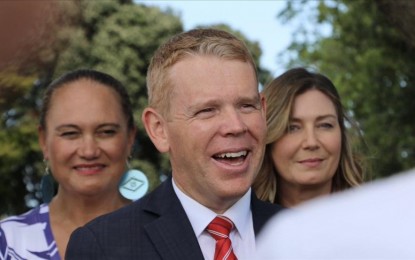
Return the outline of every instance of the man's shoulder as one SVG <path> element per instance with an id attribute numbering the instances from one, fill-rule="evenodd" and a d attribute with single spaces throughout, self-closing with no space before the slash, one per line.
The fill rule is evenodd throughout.
<path id="1" fill-rule="evenodd" d="M 123 224 L 127 226 L 142 224 L 152 220 L 158 216 L 162 211 L 164 203 L 168 203 L 167 198 L 171 199 L 172 195 L 168 185 L 172 185 L 167 180 L 159 185 L 156 189 L 146 195 L 142 198 L 136 201 L 117 210 L 98 217 L 87 224 L 86 226 L 91 227 L 97 226 L 101 227 L 102 225 L 107 226 L 115 226 L 115 228 L 119 227 Z M 170 202 L 170 206 L 172 206 Z"/>

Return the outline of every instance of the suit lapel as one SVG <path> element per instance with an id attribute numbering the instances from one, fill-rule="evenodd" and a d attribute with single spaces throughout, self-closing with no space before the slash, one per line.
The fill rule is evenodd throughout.
<path id="1" fill-rule="evenodd" d="M 163 183 L 160 191 L 156 193 L 154 197 L 149 200 L 144 210 L 160 216 L 150 223 L 144 226 L 144 228 L 150 239 L 163 259 L 202 259 L 204 258 L 190 222 L 183 208 L 172 187 L 171 178 Z"/>
<path id="2" fill-rule="evenodd" d="M 154 220 L 149 223 L 144 225 L 144 229 L 149 238 L 157 251 L 163 259 L 175 260 L 190 259 L 203 259 L 203 255 L 196 237 L 190 222 L 178 198 L 173 189 L 171 177 L 169 178 L 154 192 L 147 202 L 143 209 L 147 215 L 154 217 Z M 254 192 L 252 192 L 251 203 L 255 236 L 257 236 L 267 221 L 282 208 L 275 204 L 263 202 L 256 198 Z"/>

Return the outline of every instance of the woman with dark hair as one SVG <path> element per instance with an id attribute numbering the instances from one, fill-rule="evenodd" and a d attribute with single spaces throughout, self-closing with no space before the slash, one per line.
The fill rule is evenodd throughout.
<path id="1" fill-rule="evenodd" d="M 296 68 L 287 71 L 275 79 L 263 89 L 263 93 L 267 102 L 267 122 L 268 130 L 264 160 L 254 184 L 254 188 L 259 198 L 288 207 L 296 206 L 302 202 L 316 197 L 356 186 L 363 182 L 364 178 L 362 161 L 352 148 L 351 140 L 349 134 L 350 129 L 346 129 L 346 121 L 352 126 L 356 126 L 347 116 L 341 102 L 340 97 L 333 83 L 322 74 L 310 72 L 303 68 Z"/>
<path id="2" fill-rule="evenodd" d="M 107 74 L 93 70 L 76 70 L 60 77 L 49 85 L 44 95 L 38 130 L 40 145 L 43 153 L 46 169 L 42 184 L 44 204 L 22 215 L 10 217 L 0 222 L 0 259 L 63 259 L 69 237 L 72 231 L 100 215 L 116 210 L 131 202 L 131 198 L 124 198 L 120 181 L 128 172 L 127 161 L 133 145 L 136 131 L 129 97 L 126 90 L 120 82 Z M 52 176 L 59 186 L 56 195 L 50 181 Z"/>

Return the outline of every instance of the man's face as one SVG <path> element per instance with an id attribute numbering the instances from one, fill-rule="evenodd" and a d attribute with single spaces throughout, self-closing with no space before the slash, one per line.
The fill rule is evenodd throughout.
<path id="1" fill-rule="evenodd" d="M 211 56 L 192 56 L 180 61 L 169 70 L 169 77 L 174 88 L 170 101 L 170 108 L 165 125 L 174 180 L 182 191 L 200 203 L 219 213 L 223 212 L 232 205 L 247 192 L 257 174 L 264 152 L 266 131 L 265 104 L 264 98 L 259 95 L 253 67 L 248 63 L 235 60 L 227 60 Z"/>

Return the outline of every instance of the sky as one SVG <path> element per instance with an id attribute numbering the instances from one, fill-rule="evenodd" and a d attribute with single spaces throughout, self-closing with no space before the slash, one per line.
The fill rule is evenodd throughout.
<path id="1" fill-rule="evenodd" d="M 277 18 L 278 13 L 286 6 L 286 0 L 250 1 L 246 0 L 242 1 L 211 1 L 188 1 L 183 1 L 141 0 L 137 2 L 147 5 L 157 6 L 164 10 L 165 8 L 170 7 L 180 16 L 185 30 L 192 29 L 197 26 L 206 26 L 221 23 L 228 24 L 231 28 L 242 32 L 245 37 L 251 41 L 258 41 L 262 51 L 261 62 L 262 66 L 269 70 L 273 76 L 277 76 L 285 70 L 281 61 L 279 63 L 277 55 L 285 50 L 291 42 L 292 38 L 291 35 L 294 29 L 292 25 L 283 25 Z"/>

